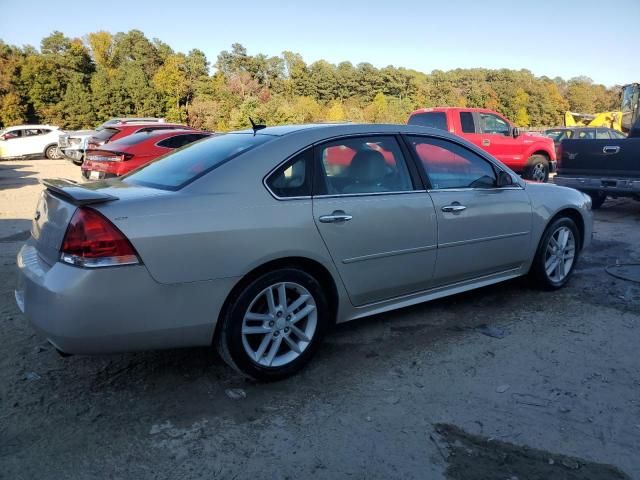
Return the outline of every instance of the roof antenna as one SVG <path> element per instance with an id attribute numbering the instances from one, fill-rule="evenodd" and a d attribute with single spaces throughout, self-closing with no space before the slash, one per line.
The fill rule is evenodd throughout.
<path id="1" fill-rule="evenodd" d="M 249 118 L 254 134 L 255 135 L 259 130 L 264 129 L 267 127 L 265 124 L 256 124 L 250 116 Z"/>

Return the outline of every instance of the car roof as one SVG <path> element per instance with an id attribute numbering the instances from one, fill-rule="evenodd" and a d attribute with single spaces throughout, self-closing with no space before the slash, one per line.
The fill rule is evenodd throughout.
<path id="1" fill-rule="evenodd" d="M 440 136 L 444 135 L 449 135 L 448 132 L 438 129 L 415 125 L 393 124 L 342 123 L 315 123 L 311 124 L 287 125 L 268 127 L 256 131 L 254 135 L 285 136 L 296 134 L 316 134 L 312 136 L 325 137 L 354 134 L 386 133 L 390 134 L 399 133 L 424 133 L 434 134 Z M 232 134 L 254 134 L 253 129 L 247 129 L 230 132 Z"/>
<path id="2" fill-rule="evenodd" d="M 4 128 L 7 130 L 22 128 L 43 128 L 54 129 L 58 129 L 61 127 L 45 124 L 30 124 L 26 125 L 18 125 Z"/>
<path id="3" fill-rule="evenodd" d="M 162 128 L 173 127 L 190 128 L 186 125 L 176 123 L 172 123 L 149 121 L 129 121 L 127 122 L 119 122 L 110 124 L 104 127 L 107 128 L 120 128 L 129 127 L 133 128 L 142 126 L 146 126 Z"/>
<path id="4" fill-rule="evenodd" d="M 469 107 L 457 107 L 439 106 L 437 107 L 429 107 L 417 109 L 413 111 L 410 115 L 422 113 L 435 112 L 457 111 L 474 112 L 497 114 L 499 112 L 489 109 L 485 108 Z"/>

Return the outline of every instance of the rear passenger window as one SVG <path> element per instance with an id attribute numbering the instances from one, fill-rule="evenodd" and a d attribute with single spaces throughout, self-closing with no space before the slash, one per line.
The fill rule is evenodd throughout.
<path id="1" fill-rule="evenodd" d="M 475 127 L 475 123 L 473 117 L 473 112 L 460 112 L 460 116 L 461 128 L 463 133 L 476 133 Z"/>
<path id="2" fill-rule="evenodd" d="M 411 136 L 409 140 L 422 164 L 431 184 L 432 189 L 473 188 L 494 188 L 496 184 L 496 173 L 491 163 L 475 153 L 455 143 L 444 140 L 434 138 Z"/>
<path id="3" fill-rule="evenodd" d="M 298 155 L 274 172 L 267 180 L 267 185 L 274 195 L 281 198 L 302 197 L 307 197 L 311 195 L 311 175 L 312 149 L 308 149 Z"/>
<path id="4" fill-rule="evenodd" d="M 400 192 L 412 190 L 413 186 L 404 157 L 395 137 L 389 136 L 374 136 L 370 137 L 347 138 L 324 144 L 317 149 L 322 176 L 319 186 L 320 193 L 331 195 L 350 194 L 362 194 L 384 192 Z"/>
<path id="5" fill-rule="evenodd" d="M 409 125 L 416 125 L 440 129 L 443 130 L 448 130 L 446 116 L 445 112 L 425 112 L 423 113 L 418 113 L 411 116 L 408 122 Z"/>
<path id="6" fill-rule="evenodd" d="M 599 129 L 596 132 L 596 139 L 607 139 L 607 140 L 611 138 L 608 131 L 607 130 Z"/>

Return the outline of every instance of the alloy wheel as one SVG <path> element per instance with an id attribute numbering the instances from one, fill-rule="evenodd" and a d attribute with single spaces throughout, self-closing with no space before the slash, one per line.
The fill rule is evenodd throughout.
<path id="1" fill-rule="evenodd" d="M 242 341 L 245 352 L 253 362 L 265 367 L 279 367 L 289 364 L 298 358 L 310 344 L 316 331 L 317 325 L 317 307 L 314 299 L 310 292 L 303 286 L 292 282 L 281 282 L 272 285 L 263 290 L 253 299 L 244 316 L 242 327 Z"/>
<path id="2" fill-rule="evenodd" d="M 549 238 L 544 257 L 545 261 L 544 266 L 546 274 L 551 281 L 558 283 L 563 281 L 570 272 L 574 262 L 576 250 L 576 244 L 573 232 L 567 226 L 559 226 Z"/>
<path id="3" fill-rule="evenodd" d="M 546 169 L 544 164 L 542 163 L 537 163 L 537 164 L 533 166 L 532 173 L 532 180 L 534 180 L 538 182 L 544 182 L 546 178 Z"/>

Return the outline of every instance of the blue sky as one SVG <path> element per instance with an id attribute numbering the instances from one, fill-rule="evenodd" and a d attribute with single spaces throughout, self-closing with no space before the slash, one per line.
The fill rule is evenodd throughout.
<path id="1" fill-rule="evenodd" d="M 213 63 L 218 53 L 235 42 L 243 43 L 250 54 L 263 53 L 276 56 L 286 49 L 300 53 L 308 63 L 323 58 L 331 62 L 350 61 L 355 64 L 366 61 L 380 67 L 392 64 L 426 72 L 471 67 L 529 69 L 537 75 L 570 77 L 584 75 L 607 85 L 640 81 L 640 63 L 637 59 L 640 11 L 640 0 L 622 0 L 614 2 L 583 0 L 496 1 L 492 0 L 433 2 L 427 0 L 381 1 L 326 0 L 321 2 L 252 0 L 222 2 L 193 0 L 189 1 L 86 1 L 44 0 L 14 1 L 0 0 L 0 38 L 8 43 L 39 45 L 40 39 L 57 29 L 71 37 L 81 37 L 90 31 L 105 30 L 112 32 L 140 29 L 150 38 L 158 37 L 180 52 L 199 47 Z"/>

